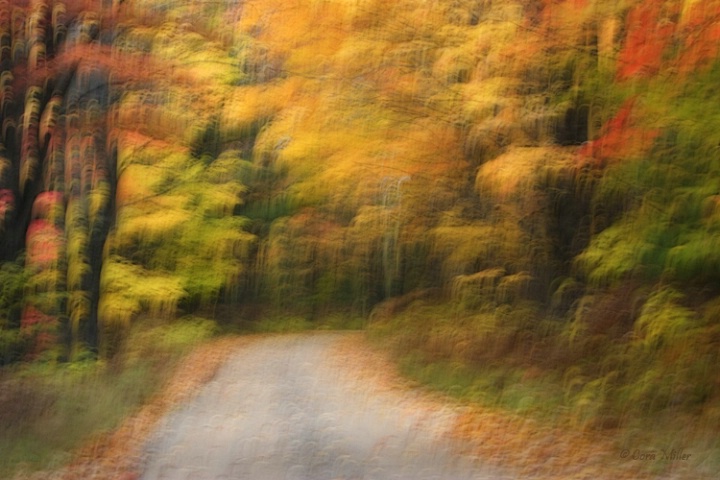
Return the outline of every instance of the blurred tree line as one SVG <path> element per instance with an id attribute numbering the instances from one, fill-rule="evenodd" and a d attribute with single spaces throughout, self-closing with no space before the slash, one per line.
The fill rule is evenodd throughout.
<path id="1" fill-rule="evenodd" d="M 88 354 L 112 356 L 131 324 L 147 317 L 170 317 L 227 306 L 247 312 L 256 307 L 318 318 L 333 311 L 369 316 L 374 329 L 425 359 L 479 366 L 500 359 L 519 368 L 536 367 L 563 378 L 565 400 L 582 419 L 608 416 L 619 422 L 632 412 L 676 408 L 717 417 L 720 378 L 717 373 L 720 307 L 720 151 L 719 77 L 720 1 L 487 0 L 422 2 L 411 0 L 238 0 L 229 2 L 137 0 L 102 2 L 29 0 L 0 3 L 0 115 L 0 257 L 2 261 L 0 340 L 3 363 L 25 358 L 74 358 Z"/>

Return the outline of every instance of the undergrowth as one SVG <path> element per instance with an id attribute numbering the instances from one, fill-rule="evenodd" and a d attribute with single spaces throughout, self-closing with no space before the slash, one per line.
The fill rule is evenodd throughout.
<path id="1" fill-rule="evenodd" d="M 48 360 L 14 364 L 0 369 L 0 478 L 10 478 L 19 471 L 31 471 L 53 469 L 70 461 L 72 452 L 95 436 L 116 428 L 123 419 L 144 404 L 162 385 L 181 357 L 194 346 L 210 338 L 218 332 L 213 321 L 189 317 L 173 323 L 148 321 L 138 323 L 130 333 L 124 345 L 113 359 L 106 361 L 95 360 L 88 354 L 84 360 L 62 363 Z"/>
<path id="2" fill-rule="evenodd" d="M 366 322 L 364 318 L 358 315 L 341 311 L 335 312 L 325 312 L 317 315 L 303 314 L 281 309 L 270 308 L 266 309 L 262 308 L 261 312 L 256 312 L 252 315 L 243 314 L 243 312 L 227 315 L 220 315 L 227 319 L 219 324 L 223 332 L 236 333 L 292 333 L 315 330 L 358 330 L 364 328 Z"/>
<path id="3" fill-rule="evenodd" d="M 506 309 L 502 306 L 467 311 L 449 302 L 429 302 L 419 301 L 392 315 L 374 319 L 368 327 L 369 339 L 394 353 L 402 374 L 423 385 L 464 402 L 533 419 L 551 427 L 609 439 L 617 446 L 616 457 L 623 450 L 665 452 L 683 452 L 691 455 L 693 471 L 705 474 L 720 469 L 720 443 L 712 426 L 717 424 L 720 402 L 714 389 L 715 376 L 708 370 L 713 363 L 710 354 L 700 349 L 685 353 L 690 359 L 678 355 L 678 347 L 668 336 L 663 344 L 648 345 L 636 336 L 623 336 L 608 326 L 589 325 L 578 331 L 575 322 L 544 317 L 530 308 Z M 674 467 L 672 462 L 656 462 L 641 466 L 663 474 Z M 596 302 L 593 318 L 602 317 L 606 303 Z M 642 309 L 638 314 L 641 321 L 648 312 Z"/>

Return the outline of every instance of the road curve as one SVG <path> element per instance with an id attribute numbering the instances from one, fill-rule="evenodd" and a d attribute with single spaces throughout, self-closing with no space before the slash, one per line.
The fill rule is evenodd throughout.
<path id="1" fill-rule="evenodd" d="M 515 478 L 481 466 L 456 454 L 446 434 L 457 414 L 450 408 L 416 408 L 417 391 L 397 392 L 375 387 L 354 377 L 353 365 L 339 359 L 335 348 L 345 334 L 330 332 L 266 337 L 245 346 L 226 362 L 215 377 L 191 401 L 167 415 L 144 447 L 141 478 L 145 480 L 165 479 L 322 480 L 379 479 L 436 480 L 481 480 Z"/>

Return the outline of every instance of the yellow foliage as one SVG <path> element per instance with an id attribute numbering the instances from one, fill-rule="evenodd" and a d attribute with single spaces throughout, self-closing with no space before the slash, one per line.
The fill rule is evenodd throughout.
<path id="1" fill-rule="evenodd" d="M 6 181 L 8 173 L 12 166 L 12 164 L 10 160 L 4 156 L 0 155 L 0 180 L 2 181 Z"/>
<path id="2" fill-rule="evenodd" d="M 152 168 L 140 165 L 131 165 L 124 170 L 118 180 L 116 189 L 117 191 L 117 204 L 120 209 L 126 205 L 131 205 L 151 196 L 152 192 L 152 188 L 157 179 L 147 173 L 152 172 Z"/>
<path id="3" fill-rule="evenodd" d="M 82 258 L 79 255 L 75 254 L 68 256 L 67 275 L 67 289 L 72 291 L 81 288 L 83 279 L 89 274 L 91 270 L 89 264 Z"/>
<path id="4" fill-rule="evenodd" d="M 187 258 L 188 262 L 194 259 L 209 259 L 217 263 L 216 267 L 223 263 L 227 266 L 222 269 L 232 269 L 237 267 L 237 259 L 245 257 L 250 246 L 255 239 L 254 235 L 247 233 L 242 229 L 244 220 L 234 217 L 224 217 L 224 218 L 206 222 L 202 226 L 203 231 L 198 232 L 189 225 L 183 232 L 181 244 L 194 246 Z"/>
<path id="5" fill-rule="evenodd" d="M 384 233 L 383 224 L 387 222 L 387 209 L 381 206 L 372 205 L 359 207 L 357 213 L 354 217 L 351 224 L 348 229 L 348 237 L 347 241 L 353 246 L 361 257 L 370 254 L 376 242 L 378 242 Z"/>
<path id="6" fill-rule="evenodd" d="M 182 197 L 169 198 L 164 197 L 157 199 L 156 211 L 150 211 L 146 208 L 130 207 L 123 208 L 119 211 L 115 239 L 121 244 L 138 240 L 154 240 L 171 237 L 177 233 L 181 226 L 191 218 L 192 212 L 179 208 L 183 205 L 186 199 Z M 169 208 L 162 208 L 169 204 Z M 180 203 L 179 206 L 173 203 Z"/>
<path id="7" fill-rule="evenodd" d="M 159 59 L 172 61 L 175 74 L 191 78 L 196 82 L 212 82 L 216 84 L 232 84 L 239 76 L 239 66 L 221 45 L 206 38 L 202 35 L 191 30 L 192 26 L 186 23 L 180 24 L 173 21 L 168 21 L 156 33 L 153 43 L 153 56 Z"/>
<path id="8" fill-rule="evenodd" d="M 89 316 L 91 312 L 91 301 L 87 292 L 78 290 L 72 290 L 69 296 L 67 308 L 70 316 L 71 330 L 74 338 L 78 338 L 78 330 L 81 322 Z"/>
<path id="9" fill-rule="evenodd" d="M 520 196 L 524 196 L 533 189 L 539 186 L 539 182 L 547 179 L 548 175 L 557 177 L 571 166 L 573 157 L 569 151 L 556 147 L 513 147 L 505 153 L 481 166 L 477 174 L 475 186 L 479 194 L 483 196 L 493 196 L 501 201 Z"/>
<path id="10" fill-rule="evenodd" d="M 88 195 L 88 217 L 91 225 L 97 221 L 99 216 L 108 205 L 110 198 L 110 187 L 107 182 L 101 182 L 91 190 Z"/>
<path id="11" fill-rule="evenodd" d="M 490 268 L 468 275 L 459 275 L 454 278 L 453 283 L 453 292 L 455 296 L 460 296 L 467 292 L 469 286 L 479 294 L 483 293 L 488 294 L 493 293 L 501 278 L 505 276 L 506 272 L 504 268 Z"/>
<path id="12" fill-rule="evenodd" d="M 177 80 L 170 85 L 166 74 L 157 74 L 163 76 L 157 80 L 162 87 L 152 91 L 127 89 L 115 107 L 115 124 L 120 142 L 120 156 L 117 169 L 122 170 L 127 156 L 139 156 L 145 159 L 158 157 L 157 153 L 149 155 L 147 151 L 156 153 L 156 149 L 163 149 L 167 152 L 180 152 L 185 150 L 197 140 L 198 132 L 203 132 L 213 118 L 217 116 L 220 108 L 230 96 L 231 88 L 217 81 L 203 80 L 203 95 L 197 95 L 192 89 L 188 89 L 188 79 Z M 199 66 L 191 62 L 187 68 Z"/>
<path id="13" fill-rule="evenodd" d="M 520 298 L 529 285 L 533 278 L 528 272 L 523 271 L 515 274 L 505 276 L 500 280 L 497 291 L 497 299 L 501 302 L 510 302 L 515 299 Z"/>
<path id="14" fill-rule="evenodd" d="M 345 16 L 341 2 L 321 2 L 310 0 L 250 0 L 245 3 L 242 16 L 237 26 L 241 32 L 257 32 L 255 36 L 264 46 L 282 58 L 291 57 L 289 62 L 290 70 L 294 68 L 300 69 L 299 73 L 308 73 L 307 68 L 311 71 L 313 67 L 324 62 L 325 58 L 331 54 L 340 43 L 342 23 Z"/>
<path id="15" fill-rule="evenodd" d="M 684 295 L 672 288 L 666 287 L 653 292 L 645 303 L 635 324 L 635 331 L 644 346 L 652 347 L 662 343 L 666 345 L 679 341 L 685 333 L 695 325 L 695 313 L 679 303 L 684 299 Z"/>
<path id="16" fill-rule="evenodd" d="M 252 169 L 252 163 L 241 158 L 241 152 L 234 150 L 228 150 L 224 152 L 207 167 L 203 173 L 203 177 L 211 184 L 210 189 L 217 185 L 221 185 L 227 182 L 232 182 L 238 180 L 240 175 Z"/>
<path id="17" fill-rule="evenodd" d="M 235 206 L 240 203 L 240 195 L 246 189 L 237 183 L 224 183 L 226 184 L 214 186 L 203 193 L 200 210 L 203 215 L 209 217 L 221 217 L 231 215 Z"/>
<path id="18" fill-rule="evenodd" d="M 444 259 L 444 272 L 447 279 L 474 272 L 477 264 L 487 267 L 502 265 L 515 269 L 519 267 L 527 260 L 524 255 L 523 235 L 518 225 L 511 219 L 504 217 L 495 224 L 489 222 L 479 221 L 463 225 L 443 225 L 430 230 L 433 247 Z"/>
<path id="19" fill-rule="evenodd" d="M 25 287 L 25 294 L 30 296 L 47 292 L 54 292 L 58 291 L 58 287 L 62 281 L 62 273 L 59 269 L 49 268 L 34 273 L 29 279 Z"/>
<path id="20" fill-rule="evenodd" d="M 106 325 L 115 324 L 127 326 L 135 315 L 145 310 L 153 316 L 167 316 L 175 313 L 178 301 L 186 294 L 178 277 L 156 272 L 151 272 L 138 265 L 128 263 L 117 257 L 106 258 L 103 268 L 101 282 L 101 295 L 98 309 L 101 322 Z"/>
<path id="21" fill-rule="evenodd" d="M 222 121 L 232 131 L 245 131 L 252 128 L 255 123 L 266 120 L 289 104 L 296 94 L 301 83 L 301 78 L 293 77 L 277 82 L 258 85 L 251 85 L 235 88 L 229 93 L 224 101 L 222 112 Z"/>
<path id="22" fill-rule="evenodd" d="M 371 72 L 381 68 L 382 64 L 386 61 L 384 57 L 388 44 L 385 42 L 365 36 L 361 36 L 351 42 L 341 42 L 334 56 L 334 68 L 340 77 L 336 80 L 340 82 L 349 81 L 357 76 Z"/>
<path id="23" fill-rule="evenodd" d="M 682 8 L 680 18 L 680 24 L 687 24 L 688 18 L 692 13 L 694 9 L 698 3 L 710 3 L 702 0 L 684 0 L 680 3 L 682 3 Z"/>

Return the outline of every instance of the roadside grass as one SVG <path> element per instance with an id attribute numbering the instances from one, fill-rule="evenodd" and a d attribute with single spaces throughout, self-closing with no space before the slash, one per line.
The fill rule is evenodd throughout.
<path id="1" fill-rule="evenodd" d="M 401 374 L 422 386 L 447 395 L 467 405 L 474 405 L 538 422 L 546 427 L 586 437 L 607 440 L 612 447 L 604 452 L 587 452 L 590 456 L 605 455 L 604 462 L 626 468 L 632 478 L 647 478 L 665 475 L 680 475 L 676 478 L 714 478 L 712 473 L 720 471 L 720 439 L 715 430 L 720 418 L 720 405 L 712 400 L 695 409 L 671 404 L 648 411 L 647 406 L 653 399 L 640 396 L 642 385 L 636 385 L 610 369 L 608 375 L 602 371 L 601 354 L 588 350 L 587 358 L 599 357 L 594 361 L 585 359 L 583 363 L 568 363 L 568 353 L 562 349 L 562 324 L 549 322 L 546 327 L 534 329 L 541 334 L 531 336 L 525 326 L 530 322 L 540 325 L 544 320 L 521 311 L 516 315 L 490 311 L 468 314 L 454 310 L 452 306 L 432 303 L 416 302 L 401 312 L 375 320 L 368 326 L 367 334 L 372 343 L 392 353 Z M 654 452 L 656 461 L 632 460 L 632 454 Z M 692 461 L 680 461 L 669 458 L 673 452 L 689 454 Z M 630 451 L 629 461 L 619 457 L 624 450 Z M 598 371 L 596 378 L 587 373 Z"/>
<path id="2" fill-rule="evenodd" d="M 162 386 L 180 358 L 194 346 L 214 336 L 218 332 L 213 321 L 189 317 L 172 323 L 157 321 L 141 322 L 132 329 L 124 345 L 115 358 L 108 362 L 90 359 L 64 363 L 49 361 L 15 364 L 0 370 L 0 478 L 10 478 L 19 473 L 54 469 L 70 461 L 75 450 L 96 436 L 112 430 L 126 417 L 143 405 Z"/>
<path id="3" fill-rule="evenodd" d="M 69 462 L 74 452 L 93 438 L 113 430 L 127 417 L 137 410 L 161 388 L 182 357 L 197 345 L 222 335 L 240 333 L 289 333 L 316 330 L 360 330 L 364 325 L 364 318 L 340 313 L 330 313 L 311 320 L 303 316 L 276 312 L 239 326 L 223 325 L 207 318 L 190 316 L 172 321 L 145 318 L 137 322 L 113 359 L 105 361 L 88 358 L 72 362 L 60 362 L 50 360 L 11 364 L 0 370 L 0 478 L 11 478 L 17 474 L 57 468 Z"/>
<path id="4" fill-rule="evenodd" d="M 32 470 L 50 468 L 66 463 L 70 458 L 71 451 L 91 435 L 112 429 L 126 415 L 145 400 L 154 390 L 160 372 L 142 364 L 125 369 L 119 373 L 111 372 L 105 367 L 87 363 L 83 364 L 34 366 L 26 370 L 21 369 L 10 374 L 14 378 L 4 383 L 3 417 L 13 417 L 2 423 L 0 441 L 0 478 L 11 477 L 16 469 Z"/>
<path id="5" fill-rule="evenodd" d="M 555 381 L 545 378 L 529 379 L 526 372 L 518 368 L 478 368 L 474 368 L 457 361 L 424 361 L 416 354 L 402 355 L 398 360 L 401 374 L 426 386 L 460 400 L 506 409 L 521 414 L 530 414 L 545 418 L 556 418 L 563 410 L 563 393 Z"/>
<path id="6" fill-rule="evenodd" d="M 256 333 L 294 333 L 313 330 L 359 330 L 364 327 L 365 321 L 361 316 L 342 313 L 330 313 L 322 315 L 312 319 L 306 316 L 283 312 L 269 312 L 259 320 L 245 324 L 241 331 Z"/>
<path id="7" fill-rule="evenodd" d="M 462 402 L 518 415 L 551 427 L 611 439 L 616 451 L 609 452 L 608 462 L 617 462 L 620 451 L 655 452 L 658 457 L 673 451 L 691 454 L 693 462 L 626 462 L 637 478 L 675 473 L 686 479 L 687 468 L 695 478 L 713 478 L 707 473 L 720 471 L 720 440 L 713 427 L 720 416 L 720 407 L 711 403 L 698 412 L 665 411 L 653 414 L 639 412 L 621 398 L 614 398 L 608 386 L 590 381 L 580 382 L 573 376 L 552 369 L 552 360 L 535 365 L 533 356 L 524 357 L 505 348 L 509 330 L 521 328 L 526 321 L 537 321 L 522 311 L 516 316 L 501 314 L 504 330 L 497 325 L 497 318 L 483 314 L 465 318 L 448 311 L 447 305 L 421 304 L 391 317 L 371 322 L 366 333 L 371 342 L 393 352 L 401 373 L 421 385 L 453 397 Z M 67 363 L 47 361 L 12 365 L 0 371 L 0 478 L 12 478 L 15 473 L 54 469 L 70 461 L 72 453 L 96 436 L 111 431 L 160 389 L 181 358 L 195 346 L 227 333 L 288 333 L 315 330 L 357 330 L 366 327 L 365 319 L 338 313 L 314 318 L 277 312 L 263 316 L 234 328 L 200 317 L 186 317 L 172 322 L 146 319 L 137 323 L 114 359 L 108 363 L 89 359 Z M 557 334 L 551 325 L 544 336 Z M 487 335 L 496 328 L 498 335 Z"/>

